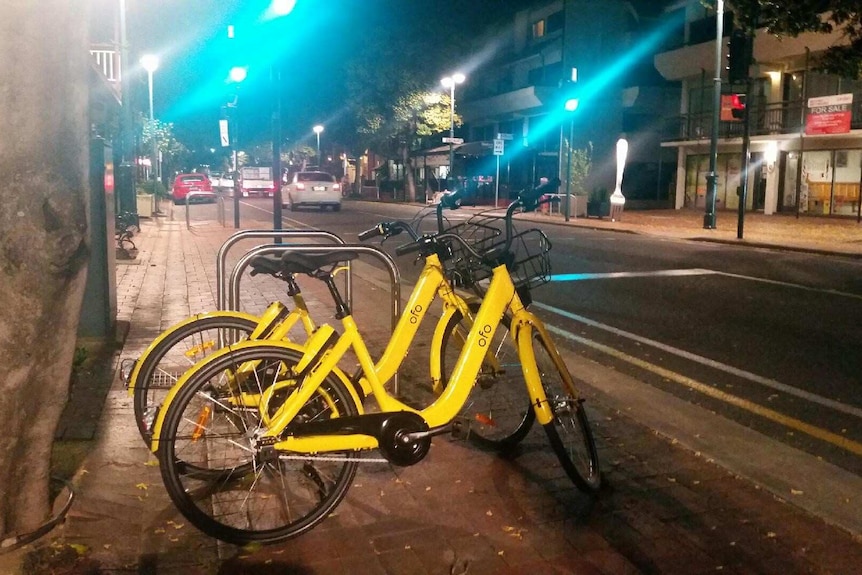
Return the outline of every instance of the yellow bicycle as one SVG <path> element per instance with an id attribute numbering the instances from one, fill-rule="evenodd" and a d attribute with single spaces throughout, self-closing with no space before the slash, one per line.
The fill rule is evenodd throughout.
<path id="1" fill-rule="evenodd" d="M 300 288 L 295 279 L 295 274 L 285 272 L 281 265 L 264 256 L 258 256 L 250 260 L 251 276 L 265 274 L 287 283 L 287 294 L 294 304 L 292 311 L 279 301 L 274 302 L 259 316 L 237 311 L 216 311 L 198 314 L 173 325 L 156 337 L 137 359 L 120 372 L 133 401 L 135 418 L 140 434 L 147 444 L 152 440 L 150 430 L 157 410 L 168 391 L 184 373 L 199 361 L 229 343 L 235 343 L 247 339 L 286 339 L 295 327 L 307 336 L 317 328 L 308 311 Z"/>
<path id="2" fill-rule="evenodd" d="M 269 543 L 300 535 L 322 521 L 346 495 L 360 461 L 368 460 L 363 453 L 377 448 L 384 460 L 401 466 L 419 463 L 429 451 L 432 436 L 448 432 L 468 398 L 488 354 L 488 347 L 507 310 L 511 318 L 511 337 L 516 343 L 530 404 L 568 476 L 584 491 L 596 491 L 601 482 L 597 451 L 584 407 L 572 378 L 542 321 L 524 308 L 531 288 L 548 280 L 550 243 L 538 229 L 515 234 L 511 218 L 517 210 L 535 210 L 544 187 L 521 194 L 502 217 L 504 240 L 475 248 L 456 234 L 427 235 L 397 251 L 429 253 L 415 290 L 430 302 L 440 285 L 445 285 L 444 270 L 436 255 L 446 251 L 466 281 L 489 283 L 458 360 L 438 399 L 420 411 L 388 394 L 383 384 L 393 371 L 389 362 L 374 363 L 354 320 L 325 266 L 356 255 L 339 251 L 324 255 L 286 254 L 284 259 L 327 282 L 344 332 L 339 336 L 331 326 L 321 326 L 303 348 L 286 342 L 252 341 L 230 346 L 210 356 L 184 375 L 168 394 L 153 428 L 153 449 L 157 451 L 164 483 L 173 502 L 188 520 L 208 535 L 237 544 L 252 542 Z M 428 308 L 408 307 L 405 322 L 399 322 L 386 353 L 404 359 L 413 330 Z M 336 366 L 349 350 L 359 359 L 360 375 L 349 379 Z M 211 465 L 222 472 L 207 477 L 185 474 L 181 461 L 205 467 Z M 241 381 L 233 375 L 253 361 L 256 369 Z M 364 403 L 367 394 L 374 398 L 378 411 L 365 412 Z M 240 463 L 231 467 L 231 457 Z"/>

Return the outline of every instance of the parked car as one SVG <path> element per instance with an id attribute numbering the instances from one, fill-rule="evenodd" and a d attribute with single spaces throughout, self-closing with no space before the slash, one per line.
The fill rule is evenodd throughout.
<path id="1" fill-rule="evenodd" d="M 324 210 L 329 206 L 335 211 L 340 211 L 342 195 L 340 182 L 339 184 L 333 175 L 319 171 L 305 171 L 295 173 L 288 184 L 282 188 L 283 198 L 283 207 L 289 207 L 291 211 L 295 211 L 298 207 L 311 206 Z"/>
<path id="2" fill-rule="evenodd" d="M 194 195 L 190 200 L 192 203 L 199 202 L 216 202 L 216 196 L 213 191 L 212 182 L 206 174 L 202 173 L 177 174 L 171 193 L 171 197 L 176 205 L 186 203 L 187 197 L 189 193 L 194 192 L 201 195 Z"/>

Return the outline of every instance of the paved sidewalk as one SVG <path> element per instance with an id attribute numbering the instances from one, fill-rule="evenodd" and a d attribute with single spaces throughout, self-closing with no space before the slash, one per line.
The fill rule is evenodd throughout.
<path id="1" fill-rule="evenodd" d="M 11 560 L 32 561 L 17 569 L 22 573 L 63 573 L 232 574 L 237 573 L 521 574 L 568 573 L 599 574 L 804 573 L 853 575 L 862 569 L 862 539 L 795 505 L 792 490 L 775 495 L 716 463 L 713 455 L 686 448 L 672 436 L 633 420 L 627 408 L 590 382 L 602 380 L 608 388 L 633 389 L 639 382 L 573 354 L 566 354 L 567 362 L 589 390 L 587 403 L 596 430 L 606 487 L 595 499 L 579 493 L 561 471 L 540 428 L 533 429 L 518 454 L 505 459 L 448 436 L 435 437 L 428 459 L 408 469 L 377 463 L 361 468 L 345 501 L 324 523 L 299 539 L 263 548 L 243 549 L 219 543 L 200 534 L 173 509 L 162 486 L 158 466 L 137 433 L 130 399 L 116 376 L 108 393 L 97 431 L 98 441 L 76 477 L 77 498 L 64 525 L 12 556 L 0 556 L 0 573 Z M 136 242 L 140 250 L 136 260 L 118 265 L 119 319 L 131 325 L 120 357 L 135 358 L 161 330 L 191 314 L 215 309 L 215 253 L 232 231 L 212 223 L 186 230 L 184 222 L 160 218 L 145 222 Z M 681 237 L 717 236 L 725 231 L 703 230 L 701 214 L 625 212 L 623 221 L 573 220 L 570 224 Z M 811 233 L 760 230 L 757 217 L 750 218 L 750 240 L 786 246 L 778 235 L 803 243 L 798 247 L 862 255 L 862 229 L 853 222 L 840 222 L 840 237 L 822 238 L 821 227 Z M 354 284 L 358 322 L 383 339 L 389 320 L 369 303 L 384 297 L 378 281 L 358 267 Z M 242 309 L 257 311 L 283 294 L 281 284 L 267 279 L 244 279 Z M 413 355 L 401 383 L 404 395 L 424 397 L 421 353 Z M 334 322 L 327 296 L 306 281 L 302 284 L 315 317 Z M 858 499 L 846 503 L 858 512 Z M 232 259 L 249 249 L 242 244 Z"/>
<path id="2" fill-rule="evenodd" d="M 779 214 L 746 213 L 743 225 L 742 239 L 738 238 L 739 231 L 737 214 L 732 212 L 718 212 L 715 229 L 703 229 L 703 210 L 671 210 L 624 211 L 619 221 L 612 221 L 608 218 L 571 218 L 567 223 L 561 214 L 535 214 L 532 218 L 562 224 L 698 241 L 706 241 L 754 247 L 762 247 L 816 253 L 862 257 L 862 223 L 857 223 L 856 218 L 833 218 Z"/>

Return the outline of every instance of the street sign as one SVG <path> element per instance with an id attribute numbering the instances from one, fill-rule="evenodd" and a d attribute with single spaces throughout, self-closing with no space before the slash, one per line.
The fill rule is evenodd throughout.
<path id="1" fill-rule="evenodd" d="M 493 154 L 499 156 L 504 154 L 504 140 L 500 139 L 493 139 Z"/>
<path id="2" fill-rule="evenodd" d="M 228 121 L 225 119 L 220 119 L 219 122 L 220 139 L 222 147 L 228 147 L 230 144 L 229 140 L 228 125 Z"/>
<path id="3" fill-rule="evenodd" d="M 513 134 L 509 133 L 499 133 L 496 135 L 496 139 L 503 140 L 509 140 L 509 141 L 513 140 Z"/>
<path id="4" fill-rule="evenodd" d="M 442 139 L 442 143 L 461 144 L 464 142 L 463 138 L 447 137 L 443 137 Z"/>

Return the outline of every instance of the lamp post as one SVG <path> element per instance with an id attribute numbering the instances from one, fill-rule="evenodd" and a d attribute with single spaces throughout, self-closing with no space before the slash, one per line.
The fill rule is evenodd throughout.
<path id="1" fill-rule="evenodd" d="M 233 176 L 234 187 L 233 192 L 234 222 L 235 229 L 240 229 L 240 188 L 238 158 L 238 95 L 235 95 L 233 103 L 233 113 L 228 117 L 233 119 L 232 125 L 229 136 L 232 150 Z M 229 81 L 235 85 L 238 93 L 238 85 L 246 79 L 247 71 L 245 67 L 237 66 L 232 68 L 229 73 Z M 229 103 L 228 108 L 232 107 Z"/>
<path id="2" fill-rule="evenodd" d="M 159 179 L 160 175 L 158 153 L 158 143 L 156 137 L 154 121 L 153 90 L 153 74 L 158 68 L 159 64 L 159 60 L 157 56 L 150 54 L 146 54 L 140 58 L 140 63 L 147 72 L 148 76 L 149 104 L 149 115 L 152 149 L 151 169 L 155 180 Z"/>
<path id="3" fill-rule="evenodd" d="M 455 102 L 455 96 L 454 92 L 456 84 L 461 84 L 466 80 L 465 75 L 461 73 L 456 73 L 451 76 L 448 76 L 441 79 L 441 84 L 450 90 L 450 118 L 449 141 L 449 172 L 447 175 L 447 180 L 450 178 L 453 171 L 454 161 L 454 124 Z"/>
<path id="4" fill-rule="evenodd" d="M 722 48 L 724 6 L 723 0 L 717 0 L 716 7 L 716 32 L 715 55 L 715 68 L 712 119 L 712 128 L 710 144 L 709 172 L 706 176 L 707 186 L 705 202 L 704 229 L 716 229 L 716 214 L 715 210 L 717 190 L 717 158 L 719 122 L 721 91 L 721 73 L 723 53 Z"/>
<path id="5" fill-rule="evenodd" d="M 569 222 L 570 218 L 571 174 L 572 162 L 572 152 L 574 128 L 574 112 L 578 109 L 579 101 L 577 98 L 571 98 L 565 101 L 564 107 L 569 116 L 569 128 L 567 152 L 567 170 L 565 199 L 564 210 L 565 221 Z"/>
<path id="6" fill-rule="evenodd" d="M 316 134 L 317 140 L 317 156 L 318 170 L 322 169 L 321 162 L 320 135 L 324 130 L 324 125 L 315 125 L 313 128 L 314 133 Z"/>

